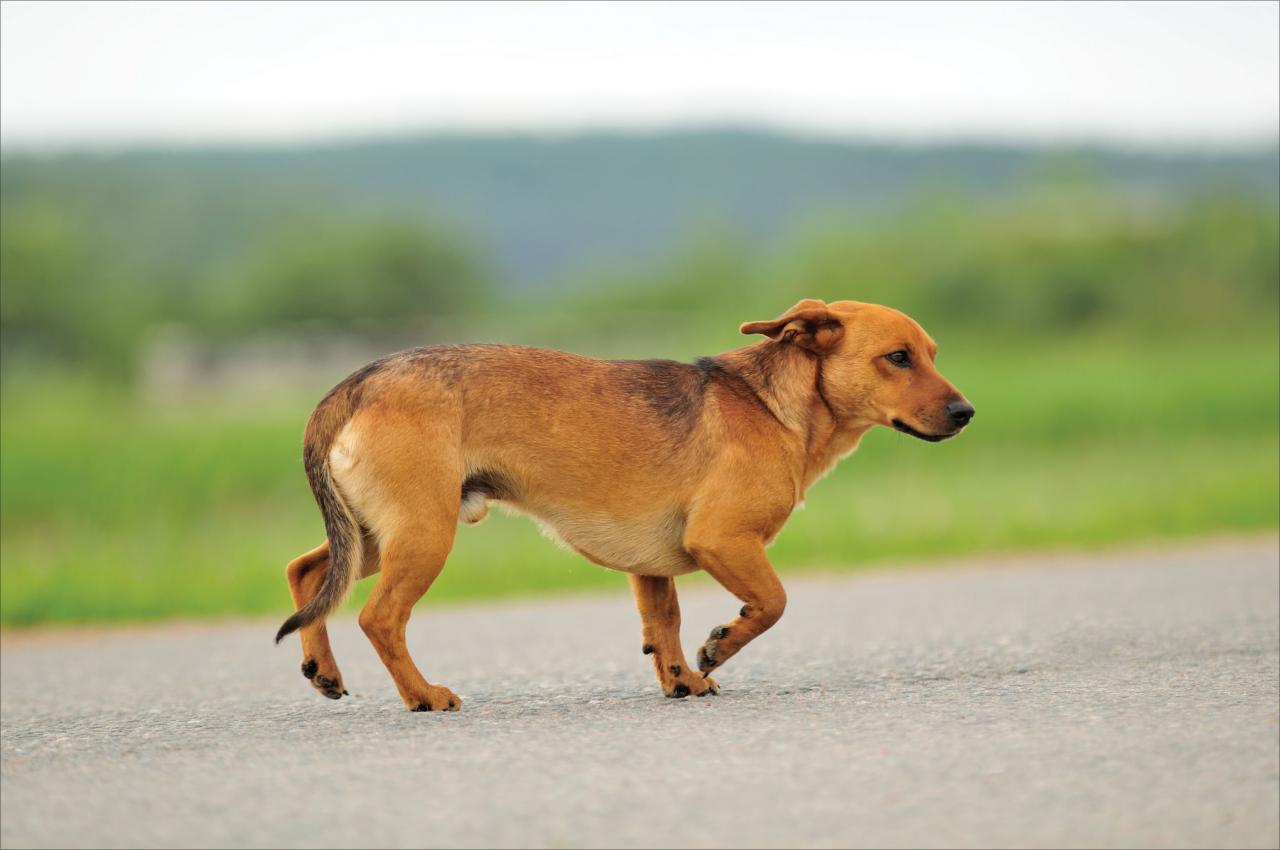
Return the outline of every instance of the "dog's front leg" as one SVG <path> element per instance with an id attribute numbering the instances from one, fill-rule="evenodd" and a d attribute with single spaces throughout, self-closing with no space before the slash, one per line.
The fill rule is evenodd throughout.
<path id="1" fill-rule="evenodd" d="M 712 537 L 700 540 L 695 536 L 686 541 L 686 547 L 702 568 L 744 603 L 737 618 L 712 630 L 707 640 L 698 652 L 698 668 L 705 674 L 720 666 L 752 640 L 774 625 L 782 615 L 786 604 L 785 590 L 765 555 L 762 541 L 750 537 L 726 538 Z"/>
<path id="2" fill-rule="evenodd" d="M 658 679 L 665 694 L 669 697 L 684 697 L 691 694 L 699 696 L 717 693 L 716 682 L 693 671 L 685 659 L 680 641 L 680 612 L 674 579 L 668 577 L 629 575 L 630 582 L 642 621 L 643 652 L 653 658 Z"/>

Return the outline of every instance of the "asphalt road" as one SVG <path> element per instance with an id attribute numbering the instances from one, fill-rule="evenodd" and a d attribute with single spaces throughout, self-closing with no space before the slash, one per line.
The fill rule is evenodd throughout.
<path id="1" fill-rule="evenodd" d="M 296 643 L 271 646 L 276 621 L 4 638 L 0 658 L 0 844 L 16 847 L 433 846 L 815 846 L 1280 846 L 1280 554 L 1272 540 L 1188 549 L 883 572 L 848 578 L 789 578 L 790 604 L 782 623 L 720 671 L 720 696 L 672 701 L 662 697 L 640 648 L 638 620 L 626 595 L 442 609 L 423 603 L 410 627 L 410 645 L 429 678 L 451 686 L 466 702 L 458 714 L 408 714 L 353 619 L 334 623 L 334 645 L 353 697 L 333 703 L 322 698 L 299 676 Z M 739 605 L 709 584 L 685 591 L 685 635 L 689 657 L 710 627 L 727 619 Z"/>

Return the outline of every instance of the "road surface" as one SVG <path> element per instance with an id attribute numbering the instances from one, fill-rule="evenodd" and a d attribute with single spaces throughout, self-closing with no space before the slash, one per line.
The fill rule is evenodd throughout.
<path id="1" fill-rule="evenodd" d="M 868 573 L 853 577 L 789 577 L 790 603 L 783 622 L 721 670 L 719 697 L 663 699 L 640 648 L 638 620 L 626 595 L 446 608 L 423 603 L 410 627 L 410 645 L 430 678 L 450 686 L 466 700 L 458 714 L 408 713 L 352 618 L 333 623 L 334 643 L 352 698 L 325 701 L 299 676 L 296 643 L 272 647 L 275 621 L 5 637 L 0 655 L 0 842 L 5 847 L 350 847 L 1217 846 L 1276 847 L 1280 842 L 1280 586 L 1277 544 L 1266 539 L 1191 548 Z M 685 637 L 690 657 L 710 627 L 729 619 L 739 604 L 708 583 L 685 591 Z"/>

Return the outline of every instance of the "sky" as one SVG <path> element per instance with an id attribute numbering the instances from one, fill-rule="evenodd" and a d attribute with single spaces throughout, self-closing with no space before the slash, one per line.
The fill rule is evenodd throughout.
<path id="1" fill-rule="evenodd" d="M 297 142 L 421 131 L 568 132 L 586 129 L 652 129 L 686 125 L 759 125 L 808 134 L 908 140 L 1087 141 L 1153 146 L 1229 146 L 1274 141 L 1280 131 L 1280 2 L 710 3 L 313 2 L 281 3 L 32 2 L 7 0 L 0 6 L 0 143 L 8 148 Z"/>

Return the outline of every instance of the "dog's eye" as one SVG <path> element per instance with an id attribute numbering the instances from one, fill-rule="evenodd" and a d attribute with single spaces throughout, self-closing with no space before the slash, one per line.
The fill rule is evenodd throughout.
<path id="1" fill-rule="evenodd" d="M 902 367 L 909 367 L 911 364 L 908 352 L 904 350 L 899 350 L 885 355 L 885 359 L 897 366 Z"/>

